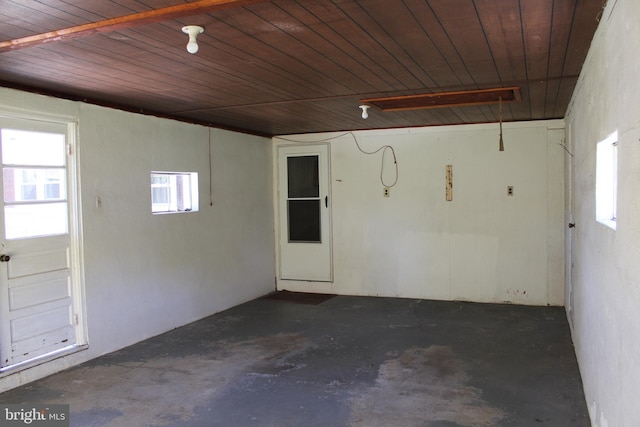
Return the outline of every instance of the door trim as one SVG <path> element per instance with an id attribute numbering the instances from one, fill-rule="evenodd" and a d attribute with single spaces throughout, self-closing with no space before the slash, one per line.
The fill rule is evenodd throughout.
<path id="1" fill-rule="evenodd" d="M 332 218 L 331 172 L 330 161 L 331 156 L 329 143 L 307 143 L 303 144 L 275 144 L 274 149 L 274 174 L 275 196 L 275 213 L 274 218 L 276 222 L 276 260 L 277 266 L 276 287 L 279 288 L 278 283 L 285 282 L 289 284 L 296 283 L 307 283 L 332 284 L 334 280 Z M 301 149 L 300 155 L 305 155 L 304 150 L 308 149 L 312 152 L 314 147 L 325 150 L 326 172 L 324 194 L 321 186 L 321 199 L 323 200 L 327 197 L 326 202 L 321 203 L 323 209 L 326 208 L 328 257 L 328 277 L 325 279 L 307 278 L 284 278 L 282 272 L 282 259 L 283 253 L 281 236 L 287 231 L 287 224 L 283 219 L 281 202 L 283 197 L 287 197 L 281 191 L 280 169 L 287 166 L 280 163 L 280 154 L 281 150 L 292 149 Z M 307 291 L 312 292 L 311 288 Z"/>
<path id="2" fill-rule="evenodd" d="M 84 271 L 82 212 L 81 205 L 79 158 L 79 133 L 78 118 L 73 116 L 35 112 L 0 106 L 0 118 L 10 120 L 21 120 L 56 124 L 66 127 L 67 159 L 67 192 L 69 215 L 69 257 L 71 265 L 71 280 L 76 342 L 72 345 L 17 363 L 0 368 L 0 379 L 21 371 L 30 368 L 58 359 L 88 348 L 88 331 L 86 317 L 86 305 Z"/>

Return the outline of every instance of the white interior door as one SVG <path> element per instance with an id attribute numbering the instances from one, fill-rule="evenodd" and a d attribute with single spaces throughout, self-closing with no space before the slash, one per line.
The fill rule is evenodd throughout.
<path id="1" fill-rule="evenodd" d="M 332 258 L 329 181 L 329 164 L 328 145 L 306 145 L 302 146 L 283 146 L 278 148 L 279 200 L 279 216 L 280 278 L 286 280 L 325 281 L 332 282 Z"/>
<path id="2" fill-rule="evenodd" d="M 77 295 L 77 284 L 74 280 L 77 270 L 72 253 L 75 219 L 71 205 L 74 199 L 69 197 L 73 186 L 70 163 L 68 125 L 64 123 L 54 123 L 12 118 L 0 118 L 0 154 L 2 166 L 2 184 L 3 194 L 0 205 L 0 313 L 0 370 L 28 361 L 75 347 L 79 336 L 79 299 Z"/>

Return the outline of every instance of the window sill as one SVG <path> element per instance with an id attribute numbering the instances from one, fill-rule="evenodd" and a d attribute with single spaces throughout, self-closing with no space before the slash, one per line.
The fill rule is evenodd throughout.
<path id="1" fill-rule="evenodd" d="M 606 226 L 612 229 L 612 230 L 616 230 L 616 225 L 617 227 L 616 221 L 611 219 L 597 219 L 597 222 Z"/>
<path id="2" fill-rule="evenodd" d="M 156 212 L 152 212 L 152 215 L 160 215 L 177 214 L 181 214 L 196 213 L 199 211 L 197 210 L 185 210 L 183 211 L 168 211 Z"/>

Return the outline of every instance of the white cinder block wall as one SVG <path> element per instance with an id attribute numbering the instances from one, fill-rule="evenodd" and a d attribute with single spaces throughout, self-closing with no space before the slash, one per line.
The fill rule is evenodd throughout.
<path id="1" fill-rule="evenodd" d="M 175 328 L 267 293 L 274 289 L 275 265 L 271 176 L 271 147 L 268 139 L 211 128 L 212 180 L 213 207 L 209 203 L 209 130 L 205 127 L 4 89 L 0 89 L 0 108 L 20 109 L 26 112 L 64 115 L 78 119 L 79 136 L 78 140 L 84 245 L 86 307 L 89 348 L 68 357 L 0 379 L 0 390 L 9 388 Z M 150 174 L 151 170 L 199 172 L 200 212 L 172 215 L 151 215 Z M 97 209 L 95 200 L 98 195 L 102 200 L 102 207 Z"/>
<path id="2" fill-rule="evenodd" d="M 564 121 L 508 123 L 504 131 L 505 152 L 498 152 L 498 124 L 353 132 L 363 149 L 370 152 L 384 145 L 392 145 L 397 156 L 400 177 L 387 198 L 383 197 L 383 187 L 380 181 L 381 153 L 366 156 L 358 150 L 351 135 L 329 134 L 287 136 L 285 140 L 274 138 L 274 150 L 295 140 L 311 142 L 330 139 L 334 282 L 328 283 L 278 280 L 279 289 L 347 294 L 488 302 L 506 302 L 534 305 L 562 305 L 564 301 L 564 164 Z M 453 201 L 445 201 L 445 167 L 453 165 Z M 387 150 L 384 173 L 386 182 L 392 182 L 394 171 L 392 157 Z M 514 186 L 514 196 L 507 196 L 507 186 Z M 274 171 L 278 167 L 275 155 Z"/>
<path id="3" fill-rule="evenodd" d="M 632 427 L 640 425 L 640 286 L 640 62 L 638 55 L 640 48 L 640 3 L 636 0 L 610 0 L 605 9 L 585 63 L 567 117 L 571 149 L 574 153 L 573 164 L 574 222 L 573 284 L 567 288 L 567 308 L 573 327 L 573 335 L 591 419 L 595 427 Z M 618 188 L 617 227 L 615 231 L 595 221 L 596 143 L 618 130 Z"/>

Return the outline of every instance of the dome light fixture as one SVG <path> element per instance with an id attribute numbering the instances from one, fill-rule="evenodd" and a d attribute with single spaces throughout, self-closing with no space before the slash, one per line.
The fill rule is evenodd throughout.
<path id="1" fill-rule="evenodd" d="M 204 28 L 200 26 L 192 25 L 188 25 L 190 26 L 185 26 L 181 29 L 184 33 L 188 34 L 189 38 L 188 44 L 186 46 L 187 51 L 192 54 L 195 54 L 199 49 L 196 38 L 200 34 L 204 32 Z"/>
<path id="2" fill-rule="evenodd" d="M 363 118 L 361 119 L 367 119 L 369 115 L 368 114 L 368 109 L 371 107 L 368 105 L 363 105 L 365 104 L 359 106 L 359 107 L 362 111 L 361 117 Z"/>

